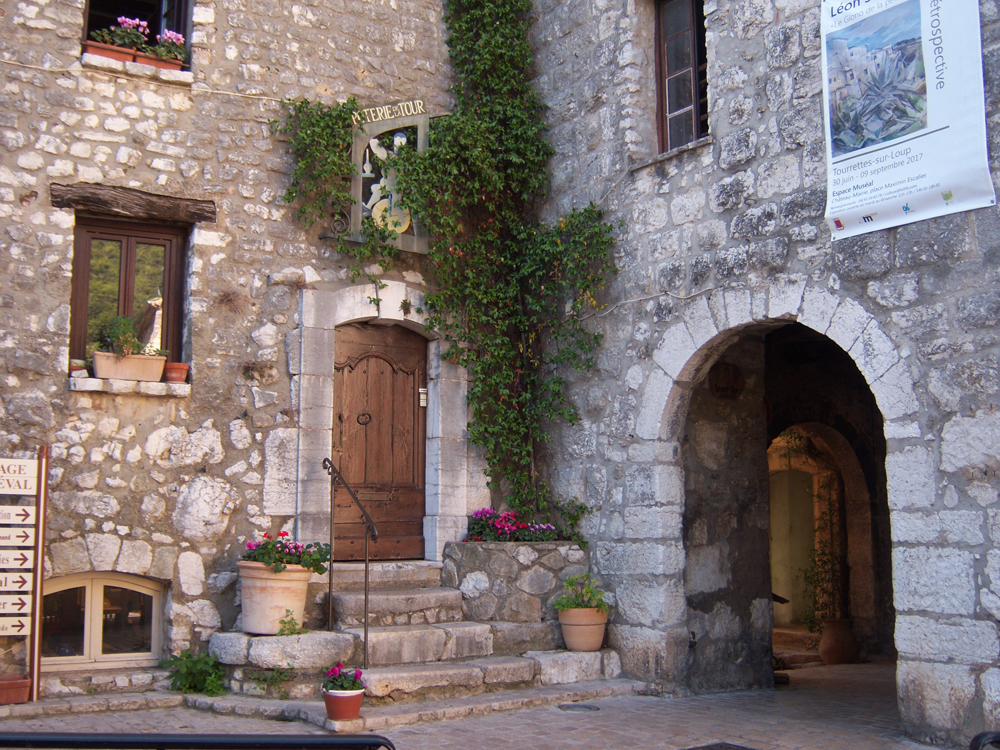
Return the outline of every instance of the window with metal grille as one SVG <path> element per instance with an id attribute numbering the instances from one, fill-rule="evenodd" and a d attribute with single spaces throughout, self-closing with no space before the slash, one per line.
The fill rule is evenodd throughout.
<path id="1" fill-rule="evenodd" d="M 656 24 L 658 124 L 660 152 L 670 151 L 707 135 L 708 131 L 707 60 L 705 36 L 705 26 L 702 0 L 658 0 Z"/>

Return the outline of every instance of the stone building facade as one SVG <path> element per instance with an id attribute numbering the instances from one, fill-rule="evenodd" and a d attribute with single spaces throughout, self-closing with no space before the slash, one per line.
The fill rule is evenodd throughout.
<path id="1" fill-rule="evenodd" d="M 898 654 L 897 684 L 904 725 L 916 737 L 960 744 L 978 729 L 1000 725 L 998 516 L 997 447 L 997 262 L 1000 251 L 1000 217 L 993 207 L 834 242 L 822 219 L 826 201 L 819 4 L 808 0 L 705 0 L 709 134 L 674 152 L 658 153 L 654 2 L 605 2 L 539 3 L 535 39 L 538 88 L 546 101 L 553 145 L 551 216 L 596 201 L 618 227 L 618 275 L 592 321 L 605 337 L 596 372 L 572 384 L 582 423 L 562 430 L 553 448 L 552 480 L 560 495 L 584 497 L 594 512 L 585 520 L 595 568 L 614 589 L 618 600 L 611 641 L 621 649 L 626 671 L 648 675 L 674 690 L 712 690 L 767 685 L 771 608 L 767 553 L 767 444 L 796 424 L 831 447 L 855 490 L 847 496 L 852 615 L 868 653 Z M 998 7 L 990 2 L 980 4 L 991 170 L 998 175 L 996 120 L 1000 106 Z M 737 369 L 741 377 L 739 397 L 711 383 L 717 368 Z"/>
<path id="2" fill-rule="evenodd" d="M 767 542 L 767 444 L 788 427 L 802 428 L 839 459 L 847 496 L 851 611 L 862 646 L 871 654 L 898 654 L 898 690 L 906 729 L 916 737 L 955 742 L 1000 722 L 1000 580 L 997 417 L 1000 218 L 991 208 L 833 243 L 822 221 L 825 199 L 818 4 L 811 0 L 705 0 L 709 133 L 684 148 L 658 153 L 653 0 L 536 2 L 532 42 L 553 145 L 550 215 L 595 201 L 615 224 L 618 273 L 590 322 L 605 335 L 595 372 L 567 376 L 582 422 L 558 430 L 547 466 L 556 492 L 585 500 L 593 511 L 584 521 L 593 567 L 616 599 L 611 634 L 626 672 L 679 692 L 770 686 L 771 599 Z M 305 229 L 280 199 L 292 167 L 285 142 L 270 131 L 282 98 L 357 99 L 364 107 L 421 98 L 431 116 L 448 113 L 450 78 L 440 4 L 421 0 L 359 2 L 198 0 L 190 6 L 191 69 L 173 73 L 81 54 L 83 8 L 67 0 L 26 1 L 0 9 L 0 254 L 5 272 L 0 280 L 0 452 L 17 456 L 49 443 L 53 456 L 45 576 L 52 582 L 115 574 L 150 581 L 161 593 L 163 651 L 182 650 L 237 622 L 234 561 L 254 531 L 289 529 L 305 540 L 322 538 L 330 490 L 321 462 L 329 454 L 335 417 L 331 399 L 336 326 L 365 320 L 422 331 L 418 304 L 430 274 L 424 256 L 408 253 L 389 273 L 377 309 L 318 227 Z M 186 236 L 183 356 L 193 366 L 190 384 L 175 385 L 67 379 L 75 228 L 94 208 L 52 204 L 53 184 L 123 188 L 169 200 L 211 202 L 215 221 L 173 222 Z M 465 374 L 440 358 L 440 345 L 428 339 L 425 560 L 440 560 L 445 542 L 463 537 L 466 514 L 489 503 L 480 463 L 465 443 Z M 981 3 L 987 117 L 993 126 L 1000 110 L 1000 11 L 994 1 Z"/>

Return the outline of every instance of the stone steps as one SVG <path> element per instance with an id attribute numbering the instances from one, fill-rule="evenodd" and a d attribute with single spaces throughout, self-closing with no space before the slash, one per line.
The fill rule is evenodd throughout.
<path id="1" fill-rule="evenodd" d="M 489 623 L 449 622 L 430 625 L 420 625 L 377 627 L 368 627 L 368 664 L 378 666 L 423 663 L 493 655 L 493 637 Z M 350 628 L 343 631 L 361 640 L 364 633 L 363 628 Z"/>
<path id="2" fill-rule="evenodd" d="M 384 562 L 371 562 L 369 572 L 369 590 L 440 587 L 442 563 L 431 561 L 388 561 Z M 331 565 L 335 592 L 356 591 L 364 591 L 364 562 L 337 562 Z M 321 576 L 313 576 L 312 582 L 326 582 L 328 573 Z"/>
<path id="3" fill-rule="evenodd" d="M 447 622 L 456 622 L 464 619 L 462 608 L 462 593 L 456 588 L 432 587 L 374 590 L 370 592 L 368 625 L 378 627 L 433 624 Z M 364 627 L 364 591 L 335 591 L 333 597 L 336 622 L 341 628 Z"/>
<path id="4" fill-rule="evenodd" d="M 222 715 L 235 715 L 290 721 L 303 721 L 340 733 L 380 732 L 391 728 L 429 722 L 488 715 L 494 713 L 635 694 L 645 690 L 645 683 L 619 678 L 565 685 L 543 685 L 515 690 L 503 690 L 435 700 L 374 705 L 366 699 L 359 719 L 351 722 L 328 721 L 322 701 L 256 700 L 238 696 L 207 697 L 202 695 L 189 695 L 184 697 L 188 706 Z"/>

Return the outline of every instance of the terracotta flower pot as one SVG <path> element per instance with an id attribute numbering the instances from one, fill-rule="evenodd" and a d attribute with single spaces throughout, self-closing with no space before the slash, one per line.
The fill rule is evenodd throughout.
<path id="1" fill-rule="evenodd" d="M 135 50 L 131 49 L 88 40 L 83 42 L 83 49 L 84 53 L 91 54 L 125 62 L 132 62 L 135 58 Z"/>
<path id="2" fill-rule="evenodd" d="M 822 633 L 819 645 L 819 652 L 824 665 L 846 664 L 856 662 L 858 655 L 858 648 L 854 638 L 850 619 L 836 619 L 834 620 L 824 620 Z"/>
<path id="3" fill-rule="evenodd" d="M 5 705 L 12 704 L 28 703 L 31 681 L 27 675 L 21 674 L 18 675 L 12 675 L 0 676 L 0 704 Z"/>
<path id="4" fill-rule="evenodd" d="M 286 617 L 286 611 L 290 610 L 298 623 L 302 625 L 308 586 L 311 571 L 299 565 L 290 565 L 279 574 L 263 563 L 241 560 L 236 563 L 240 573 L 242 597 L 242 632 L 261 635 L 275 635 L 280 629 L 280 621 Z"/>
<path id="5" fill-rule="evenodd" d="M 364 695 L 364 689 L 357 690 L 333 691 L 323 691 L 323 696 L 328 718 L 333 721 L 351 721 L 358 718 Z"/>
<path id="6" fill-rule="evenodd" d="M 559 619 L 567 648 L 572 651 L 596 651 L 600 649 L 603 643 L 608 613 L 598 608 L 581 608 L 579 609 L 564 609 L 559 611 Z"/>
<path id="7" fill-rule="evenodd" d="M 166 382 L 178 383 L 182 383 L 186 382 L 189 369 L 188 363 L 174 362 L 169 362 L 165 364 L 165 378 Z"/>
<path id="8" fill-rule="evenodd" d="M 180 70 L 183 65 L 182 61 L 174 59 L 168 59 L 162 58 L 142 52 L 136 51 L 135 56 L 135 62 L 153 66 L 157 68 L 163 69 Z"/>
<path id="9" fill-rule="evenodd" d="M 104 379 L 114 379 L 149 382 L 159 382 L 162 378 L 166 356 L 130 355 L 119 359 L 116 354 L 107 352 L 93 352 L 93 363 L 96 377 Z"/>

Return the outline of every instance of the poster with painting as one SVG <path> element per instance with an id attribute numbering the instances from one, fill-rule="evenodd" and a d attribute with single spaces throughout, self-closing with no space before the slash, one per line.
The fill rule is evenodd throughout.
<path id="1" fill-rule="evenodd" d="M 821 25 L 824 78 L 824 113 L 828 175 L 827 218 L 834 240 L 951 213 L 995 204 L 995 195 L 988 167 L 978 5 L 974 0 L 951 0 L 946 10 L 943 0 L 823 0 Z"/>

